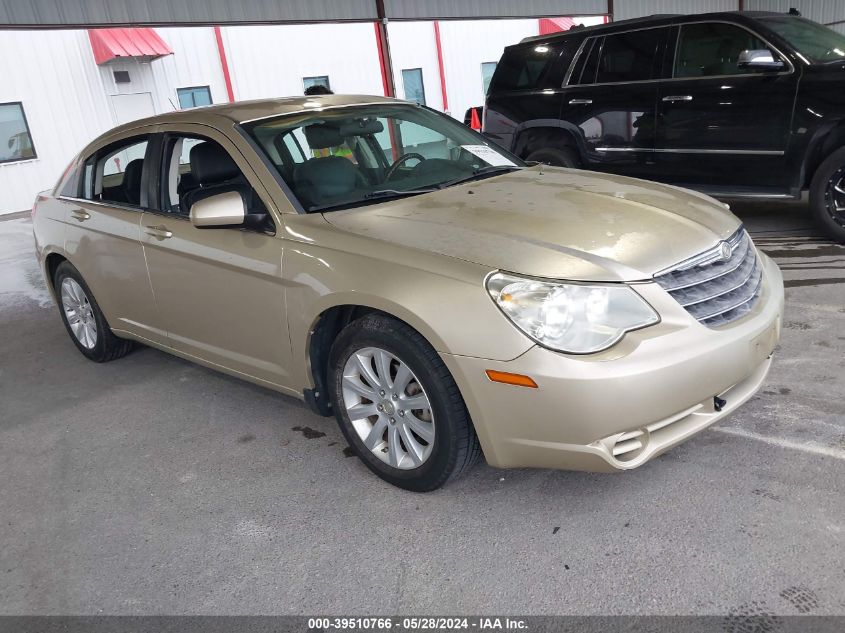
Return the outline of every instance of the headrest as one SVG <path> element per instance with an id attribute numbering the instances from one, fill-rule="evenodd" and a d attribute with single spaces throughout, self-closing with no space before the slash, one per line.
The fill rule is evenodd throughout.
<path id="1" fill-rule="evenodd" d="M 233 159 L 218 143 L 207 141 L 195 145 L 191 148 L 190 155 L 191 172 L 199 184 L 204 185 L 226 181 L 239 175 L 240 171 Z"/>
<path id="2" fill-rule="evenodd" d="M 304 128 L 304 132 L 310 148 L 315 149 L 324 149 L 338 146 L 343 143 L 343 139 L 338 128 L 327 124 L 314 124 Z"/>
<path id="3" fill-rule="evenodd" d="M 127 201 L 133 204 L 140 204 L 140 199 L 141 185 L 144 161 L 143 159 L 134 159 L 127 164 L 125 169 L 122 183 L 123 189 L 127 197 Z"/>
<path id="4" fill-rule="evenodd" d="M 339 130 L 340 136 L 345 137 L 359 135 L 363 135 L 378 134 L 384 130 L 384 125 L 376 119 L 358 119 L 341 125 Z"/>

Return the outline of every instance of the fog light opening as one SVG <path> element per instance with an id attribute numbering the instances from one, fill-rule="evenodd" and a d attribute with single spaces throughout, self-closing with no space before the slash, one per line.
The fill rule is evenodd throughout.
<path id="1" fill-rule="evenodd" d="M 644 428 L 638 430 L 625 433 L 619 436 L 616 440 L 612 448 L 613 457 L 618 460 L 624 462 L 632 461 L 642 454 L 649 442 L 650 436 L 649 431 Z"/>

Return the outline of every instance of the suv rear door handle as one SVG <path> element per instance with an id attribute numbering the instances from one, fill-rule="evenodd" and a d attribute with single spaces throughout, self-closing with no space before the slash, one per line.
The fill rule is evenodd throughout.
<path id="1" fill-rule="evenodd" d="M 75 209 L 71 211 L 71 216 L 81 222 L 90 219 L 90 213 L 81 209 Z"/>
<path id="2" fill-rule="evenodd" d="M 569 101 L 570 106 L 571 105 L 583 105 L 592 104 L 592 99 L 582 99 L 574 98 Z"/>
<path id="3" fill-rule="evenodd" d="M 662 101 L 667 102 L 692 101 L 694 96 L 688 95 L 671 95 L 663 97 Z"/>
<path id="4" fill-rule="evenodd" d="M 166 227 L 160 225 L 158 226 L 145 226 L 144 229 L 147 234 L 157 238 L 158 239 L 167 239 L 172 237 L 172 232 L 166 229 Z"/>

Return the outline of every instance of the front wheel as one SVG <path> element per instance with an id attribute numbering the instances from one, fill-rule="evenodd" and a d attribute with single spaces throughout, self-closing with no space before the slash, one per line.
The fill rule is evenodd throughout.
<path id="1" fill-rule="evenodd" d="M 352 323 L 341 332 L 332 348 L 329 361 L 329 374 L 332 402 L 341 431 L 358 456 L 370 470 L 389 483 L 408 490 L 420 492 L 431 491 L 457 477 L 475 463 L 480 455 L 480 447 L 458 387 L 437 353 L 423 337 L 409 326 L 386 315 L 370 314 Z"/>
<path id="2" fill-rule="evenodd" d="M 132 342 L 119 338 L 113 334 L 93 295 L 78 270 L 65 260 L 57 267 L 53 279 L 53 283 L 63 322 L 73 342 L 83 355 L 96 362 L 106 362 L 125 356 L 132 348 Z"/>
<path id="3" fill-rule="evenodd" d="M 828 236 L 839 242 L 845 242 L 845 147 L 834 152 L 819 166 L 812 180 L 809 193 L 811 211 L 816 222 Z"/>

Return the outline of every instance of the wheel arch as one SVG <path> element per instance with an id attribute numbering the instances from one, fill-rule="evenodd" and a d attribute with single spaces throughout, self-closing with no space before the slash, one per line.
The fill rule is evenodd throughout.
<path id="1" fill-rule="evenodd" d="M 62 262 L 69 261 L 65 254 L 57 251 L 52 251 L 47 253 L 42 262 L 43 271 L 48 289 L 54 300 L 58 300 L 55 287 L 54 286 L 54 279 L 57 268 Z"/>
<path id="2" fill-rule="evenodd" d="M 818 169 L 822 164 L 832 153 L 845 146 L 845 119 L 830 124 L 817 131 L 814 136 L 809 142 L 802 167 L 801 186 L 805 189 L 809 188 Z"/>
<path id="3" fill-rule="evenodd" d="M 550 119 L 527 122 L 517 127 L 512 146 L 513 153 L 522 158 L 537 150 L 550 147 L 557 148 L 570 148 L 576 151 L 580 160 L 584 160 L 586 149 L 583 138 L 579 128 L 570 122 Z"/>
<path id="4" fill-rule="evenodd" d="M 401 306 L 385 302 L 383 298 L 349 297 L 344 295 L 325 305 L 321 305 L 318 312 L 311 321 L 308 329 L 303 356 L 306 364 L 306 375 L 312 387 L 304 389 L 304 398 L 311 408 L 320 415 L 329 416 L 333 414 L 327 389 L 328 379 L 328 359 L 331 348 L 338 335 L 347 325 L 369 314 L 377 313 L 400 321 L 420 334 L 436 351 L 444 350 L 444 343 L 426 324 Z"/>

